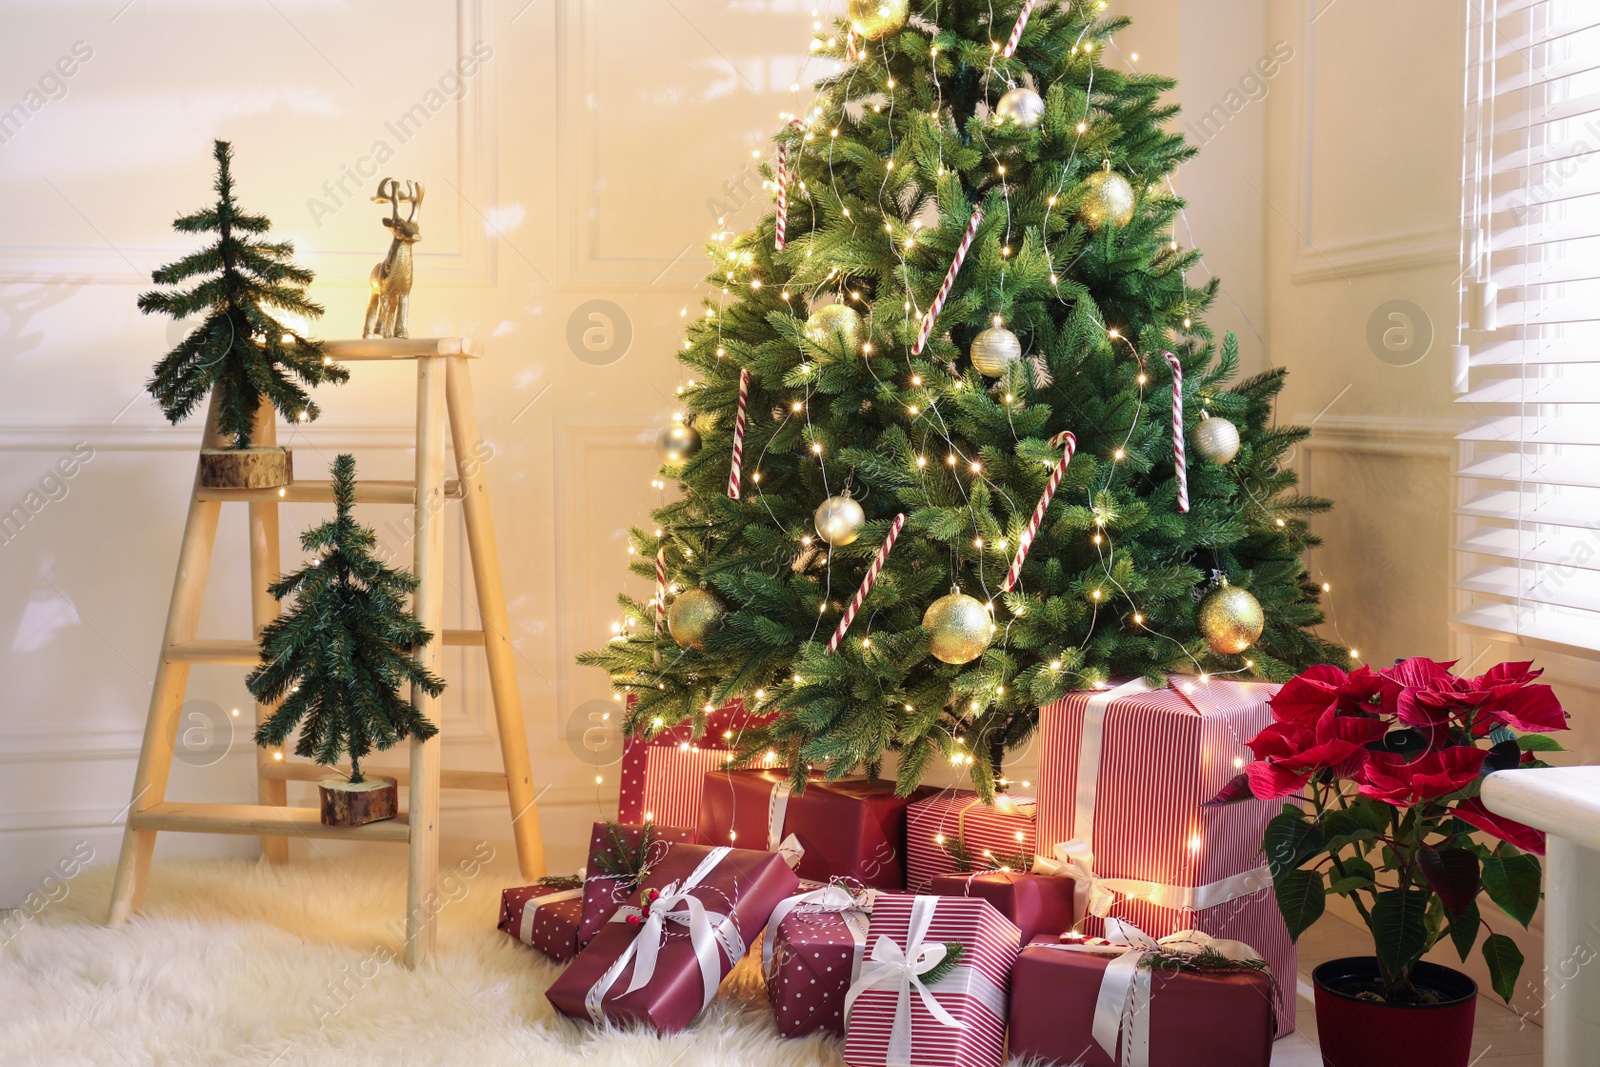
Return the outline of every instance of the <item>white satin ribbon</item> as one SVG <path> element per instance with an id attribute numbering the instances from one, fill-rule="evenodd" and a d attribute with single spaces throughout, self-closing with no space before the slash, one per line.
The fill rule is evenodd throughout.
<path id="1" fill-rule="evenodd" d="M 1106 924 L 1105 944 L 1061 943 L 1044 946 L 1052 949 L 1100 954 L 1116 953 L 1118 957 L 1107 964 L 1097 996 L 1092 1029 L 1093 1038 L 1120 1067 L 1150 1067 L 1150 1012 L 1153 980 L 1152 969 L 1141 965 L 1147 955 L 1158 950 L 1195 954 L 1208 950 L 1240 963 L 1260 958 L 1253 947 L 1238 941 L 1214 938 L 1200 931 L 1184 930 L 1155 940 L 1130 923 L 1109 919 Z M 1122 1056 L 1118 1060 L 1119 1038 Z"/>
<path id="2" fill-rule="evenodd" d="M 730 851 L 728 847 L 713 848 L 688 877 L 659 889 L 659 895 L 644 908 L 620 908 L 609 921 L 624 922 L 632 915 L 644 918 L 633 941 L 587 992 L 584 1004 L 593 1023 L 604 1022 L 603 1001 L 631 960 L 634 965 L 633 976 L 624 993 L 632 993 L 648 984 L 654 976 L 658 956 L 666 935 L 666 923 L 671 922 L 685 926 L 702 974 L 703 1007 L 713 999 L 722 979 L 721 954 L 725 954 L 730 962 L 738 960 L 746 951 L 742 937 L 729 915 L 708 910 L 693 892 Z"/>
<path id="3" fill-rule="evenodd" d="M 773 784 L 769 797 L 767 851 L 779 851 L 784 838 L 784 827 L 786 819 L 788 802 L 793 790 L 792 782 L 785 778 Z"/>
<path id="4" fill-rule="evenodd" d="M 778 853 L 792 870 L 797 870 L 804 857 L 805 850 L 795 834 L 790 834 L 777 845 L 768 850 Z"/>
<path id="5" fill-rule="evenodd" d="M 585 890 L 580 886 L 579 888 L 566 890 L 531 898 L 525 903 L 520 920 L 519 931 L 519 940 L 526 944 L 531 942 L 531 936 L 537 910 L 544 906 L 558 902 L 581 899 Z"/>
<path id="6" fill-rule="evenodd" d="M 841 885 L 831 884 L 789 897 L 779 903 L 768 920 L 762 945 L 762 968 L 764 976 L 771 978 L 776 936 L 780 924 L 794 909 L 803 908 L 811 914 L 834 913 L 842 914 L 855 942 L 852 982 L 859 970 L 866 938 L 866 918 L 876 897 L 876 890 L 865 889 L 857 896 Z"/>
<path id="7" fill-rule="evenodd" d="M 896 1005 L 885 1061 L 886 1067 L 912 1067 L 911 994 L 914 988 L 930 1015 L 944 1026 L 965 1030 L 966 1025 L 948 1012 L 921 977 L 942 962 L 948 950 L 942 942 L 923 944 L 940 897 L 921 895 L 914 898 L 904 949 L 888 936 L 880 936 L 847 994 L 845 1013 L 847 1023 L 857 997 L 873 988 L 886 988 L 896 992 Z M 1006 995 L 987 976 L 971 964 L 958 964 L 951 973 L 937 983 L 941 993 L 976 998 L 985 1008 L 1003 1020 L 1006 1014 Z"/>

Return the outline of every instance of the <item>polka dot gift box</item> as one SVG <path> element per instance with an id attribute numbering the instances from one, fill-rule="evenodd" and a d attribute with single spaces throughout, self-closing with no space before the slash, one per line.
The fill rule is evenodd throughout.
<path id="1" fill-rule="evenodd" d="M 575 885 L 550 885 L 542 884 L 504 889 L 498 928 L 515 939 L 539 951 L 554 961 L 564 962 L 573 958 L 579 950 L 578 934 L 583 908 L 583 887 Z"/>
<path id="2" fill-rule="evenodd" d="M 820 1031 L 844 1036 L 844 1006 L 849 987 L 859 974 L 875 890 L 867 889 L 855 893 L 843 885 L 831 884 L 800 893 L 780 904 L 769 921 L 763 943 L 763 967 L 768 995 L 780 1035 L 793 1038 Z"/>

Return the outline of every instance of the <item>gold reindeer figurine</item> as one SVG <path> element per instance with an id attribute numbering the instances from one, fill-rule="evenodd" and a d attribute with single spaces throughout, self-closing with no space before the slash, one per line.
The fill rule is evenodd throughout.
<path id="1" fill-rule="evenodd" d="M 423 183 L 406 181 L 404 194 L 400 189 L 400 182 L 393 178 L 383 178 L 372 201 L 391 204 L 391 215 L 381 222 L 392 231 L 393 240 L 385 258 L 373 268 L 370 278 L 372 292 L 367 311 L 363 336 L 367 338 L 384 337 L 406 338 L 410 294 L 413 282 L 413 244 L 420 239 L 420 228 L 417 218 L 425 191 Z M 410 203 L 410 212 L 404 220 L 399 217 L 399 207 L 402 202 Z"/>

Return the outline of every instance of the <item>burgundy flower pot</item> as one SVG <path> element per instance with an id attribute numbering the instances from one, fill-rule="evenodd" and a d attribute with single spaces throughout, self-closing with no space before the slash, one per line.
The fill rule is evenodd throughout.
<path id="1" fill-rule="evenodd" d="M 1350 957 L 1328 961 L 1313 969 L 1318 1036 L 1325 1067 L 1468 1067 L 1475 1014 L 1477 986 L 1469 976 L 1427 961 L 1418 963 L 1413 972 L 1413 984 L 1439 995 L 1439 1002 L 1409 1006 L 1367 1000 L 1339 991 L 1349 982 L 1375 982 L 1379 976 L 1375 957 Z"/>

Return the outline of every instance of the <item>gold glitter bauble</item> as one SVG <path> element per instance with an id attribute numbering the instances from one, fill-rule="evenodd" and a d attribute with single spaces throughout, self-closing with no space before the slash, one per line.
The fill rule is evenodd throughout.
<path id="1" fill-rule="evenodd" d="M 1090 230 L 1098 232 L 1108 221 L 1118 227 L 1126 226 L 1133 216 L 1135 201 L 1134 190 L 1126 178 L 1107 168 L 1090 174 L 1084 181 L 1088 191 L 1077 207 L 1078 216 Z"/>
<path id="2" fill-rule="evenodd" d="M 720 624 L 723 614 L 723 605 L 712 593 L 698 589 L 689 589 L 678 595 L 669 608 L 667 618 L 668 630 L 675 642 L 682 648 L 693 650 L 703 649 L 706 636 Z"/>
<path id="3" fill-rule="evenodd" d="M 1223 583 L 1204 596 L 1197 607 L 1197 625 L 1213 652 L 1228 655 L 1242 653 L 1253 645 L 1264 629 L 1264 612 L 1259 602 L 1249 591 Z"/>
<path id="4" fill-rule="evenodd" d="M 993 631 L 992 621 L 982 601 L 958 592 L 953 592 L 933 602 L 927 610 L 922 621 L 923 628 L 930 630 L 929 651 L 937 659 L 948 664 L 965 664 L 979 657 L 989 646 Z"/>
<path id="5" fill-rule="evenodd" d="M 846 352 L 853 354 L 859 353 L 865 331 L 862 319 L 854 309 L 842 304 L 829 304 L 817 309 L 807 318 L 804 329 L 807 338 L 814 343 L 831 351 L 836 350 L 842 340 Z"/>
<path id="6" fill-rule="evenodd" d="M 848 0 L 848 18 L 855 33 L 869 40 L 876 40 L 897 32 L 906 26 L 909 16 L 909 0 Z"/>
<path id="7" fill-rule="evenodd" d="M 1234 459 L 1240 448 L 1241 440 L 1237 427 L 1227 419 L 1214 416 L 1204 416 L 1191 432 L 1191 444 L 1196 454 L 1206 461 L 1225 465 Z"/>
<path id="8" fill-rule="evenodd" d="M 677 465 L 698 452 L 702 443 L 700 434 L 691 426 L 684 423 L 675 422 L 662 430 L 658 436 L 656 446 L 660 457 L 663 463 Z"/>
<path id="9" fill-rule="evenodd" d="M 1024 128 L 1032 128 L 1038 126 L 1044 115 L 1045 105 L 1038 93 L 1028 87 L 1018 87 L 1010 90 L 1001 96 L 994 107 L 994 115 L 997 121 L 1014 123 Z"/>
<path id="10" fill-rule="evenodd" d="M 973 367 L 986 376 L 997 377 L 1004 375 L 1010 366 L 1021 358 L 1022 351 L 1020 342 L 1016 335 L 1003 327 L 996 326 L 984 330 L 975 337 L 970 347 L 969 356 Z"/>
<path id="11" fill-rule="evenodd" d="M 858 539 L 861 525 L 865 520 L 864 512 L 860 505 L 847 494 L 829 497 L 817 508 L 814 515 L 815 527 L 819 536 L 830 545 L 837 547 L 849 545 Z"/>

